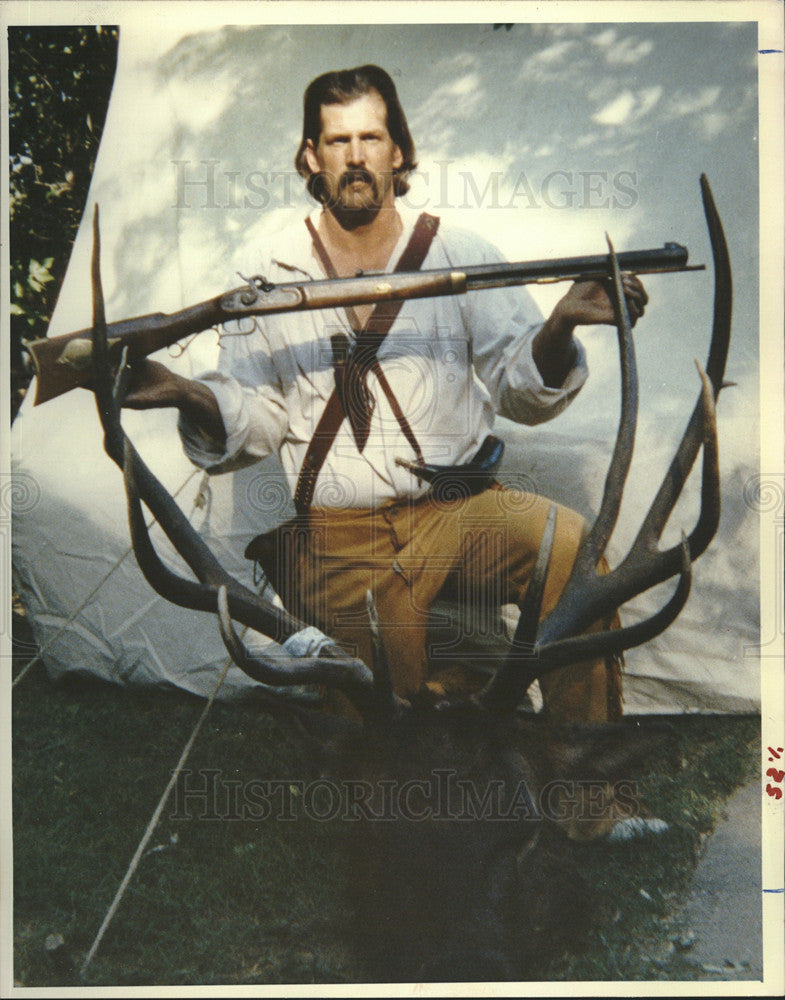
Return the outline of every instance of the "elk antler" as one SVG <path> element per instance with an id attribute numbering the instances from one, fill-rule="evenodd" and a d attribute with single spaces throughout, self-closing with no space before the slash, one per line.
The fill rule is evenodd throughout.
<path id="1" fill-rule="evenodd" d="M 702 390 L 677 452 L 627 557 L 613 572 L 600 577 L 595 569 L 616 523 L 631 456 L 637 416 L 637 382 L 632 334 L 616 256 L 609 242 L 622 377 L 621 420 L 599 511 L 556 607 L 540 622 L 539 618 L 553 532 L 555 509 L 550 513 L 510 655 L 478 699 L 485 707 L 513 708 L 536 677 L 565 664 L 617 652 L 646 641 L 663 631 L 677 616 L 689 594 L 691 562 L 704 551 L 716 531 L 719 517 L 719 481 L 714 403 L 721 388 L 730 335 L 731 275 L 725 238 L 707 180 L 701 176 L 701 188 L 715 266 L 714 323 L 706 375 L 699 367 Z M 368 607 L 376 660 L 374 672 L 328 640 L 314 657 L 253 656 L 235 634 L 232 619 L 273 638 L 285 640 L 308 627 L 288 612 L 245 587 L 224 570 L 166 490 L 146 466 L 122 430 L 120 408 L 126 381 L 125 357 L 114 383 L 110 373 L 100 272 L 100 232 L 96 206 L 92 266 L 93 304 L 93 386 L 105 435 L 105 450 L 124 471 L 133 547 L 145 578 L 166 599 L 182 606 L 219 614 L 221 632 L 231 656 L 246 673 L 264 683 L 284 686 L 315 683 L 343 689 L 366 719 L 393 716 L 400 706 L 390 684 L 373 601 L 369 594 Z M 658 542 L 701 446 L 704 450 L 700 517 L 690 536 L 666 551 L 658 551 Z M 678 574 L 676 592 L 659 612 L 642 623 L 611 631 L 581 634 L 589 627 L 635 595 Z M 148 535 L 140 502 L 144 501 L 196 577 L 193 581 L 171 572 L 158 557 Z"/>
<path id="2" fill-rule="evenodd" d="M 222 635 L 232 657 L 248 675 L 268 685 L 291 686 L 307 683 L 323 684 L 343 690 L 363 713 L 380 711 L 380 693 L 370 669 L 359 659 L 351 658 L 334 643 L 323 644 L 317 657 L 254 656 L 241 644 L 230 622 L 232 618 L 263 634 L 284 640 L 307 628 L 306 624 L 241 584 L 223 568 L 158 479 L 151 472 L 124 433 L 120 418 L 120 403 L 127 379 L 124 358 L 116 379 L 112 379 L 108 358 L 105 314 L 100 269 L 100 231 L 97 205 L 93 221 L 92 287 L 93 303 L 93 388 L 105 436 L 104 449 L 124 473 L 133 548 L 141 570 L 152 587 L 166 599 L 180 606 L 219 614 Z M 159 558 L 150 539 L 141 506 L 143 500 L 196 577 L 194 581 L 171 572 Z"/>
<path id="3" fill-rule="evenodd" d="M 573 569 L 556 606 L 542 621 L 538 621 L 551 542 L 547 528 L 510 654 L 478 698 L 485 707 L 508 708 L 518 703 L 534 679 L 571 662 L 620 652 L 651 639 L 665 629 L 678 615 L 690 591 L 690 564 L 706 549 L 718 527 L 720 507 L 715 402 L 721 389 L 729 345 L 732 296 L 731 272 L 726 240 L 707 179 L 703 174 L 700 180 L 704 208 L 714 259 L 715 285 L 713 330 L 706 373 L 698 366 L 702 389 L 677 452 L 626 558 L 613 572 L 600 576 L 595 569 L 616 523 L 631 457 L 637 416 L 637 381 L 632 334 L 616 256 L 609 242 L 613 281 L 613 297 L 620 352 L 622 397 L 620 425 L 598 515 L 576 559 Z M 659 539 L 701 447 L 704 451 L 700 516 L 689 538 L 663 552 L 658 550 Z M 634 626 L 584 635 L 580 633 L 634 596 L 678 574 L 680 579 L 674 595 L 658 613 Z"/>

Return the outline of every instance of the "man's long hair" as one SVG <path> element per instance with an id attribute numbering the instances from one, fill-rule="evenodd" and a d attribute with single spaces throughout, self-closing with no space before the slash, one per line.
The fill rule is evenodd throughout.
<path id="1" fill-rule="evenodd" d="M 318 201 L 324 201 L 324 192 L 320 174 L 313 174 L 308 166 L 305 154 L 309 138 L 315 147 L 318 143 L 321 131 L 321 106 L 332 104 L 345 104 L 376 90 L 384 101 L 387 112 L 387 128 L 393 141 L 402 152 L 403 164 L 394 171 L 393 190 L 396 196 L 405 194 L 409 189 L 407 177 L 416 168 L 415 147 L 393 81 L 386 71 L 375 65 L 370 64 L 352 69 L 327 72 L 318 77 L 309 84 L 304 96 L 303 136 L 295 158 L 295 165 L 299 174 L 306 179 L 309 193 Z"/>

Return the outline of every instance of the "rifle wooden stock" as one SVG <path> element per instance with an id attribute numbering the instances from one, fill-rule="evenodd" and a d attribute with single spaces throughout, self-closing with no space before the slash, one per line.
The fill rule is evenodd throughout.
<path id="1" fill-rule="evenodd" d="M 247 285 L 172 314 L 154 313 L 108 324 L 107 333 L 111 358 L 118 363 L 124 346 L 129 361 L 138 360 L 188 336 L 235 319 L 294 311 L 312 310 L 457 294 L 479 289 L 570 280 L 575 281 L 607 278 L 611 270 L 608 254 L 392 274 L 369 274 L 348 278 L 284 283 L 275 286 L 260 278 L 251 279 Z M 24 347 L 32 358 L 37 379 L 35 406 L 87 383 L 90 377 L 91 331 L 87 329 L 73 333 L 25 343 Z M 679 244 L 669 243 L 662 248 L 617 254 L 621 270 L 644 274 L 703 269 L 687 266 L 688 250 Z"/>

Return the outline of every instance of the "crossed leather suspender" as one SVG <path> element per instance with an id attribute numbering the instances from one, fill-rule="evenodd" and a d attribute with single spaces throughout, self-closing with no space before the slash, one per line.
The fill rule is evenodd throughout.
<path id="1" fill-rule="evenodd" d="M 378 351 L 403 306 L 402 301 L 377 303 L 365 325 L 360 324 L 354 308 L 346 307 L 347 317 L 356 337 L 352 351 L 343 337 L 332 338 L 336 385 L 329 398 L 307 449 L 294 494 L 295 507 L 301 515 L 310 508 L 319 473 L 344 419 L 348 419 L 359 451 L 363 451 L 368 438 L 373 407 L 366 385 L 367 373 L 372 370 L 387 399 L 403 433 L 421 465 L 424 461 L 419 445 L 378 361 Z M 439 218 L 422 212 L 417 221 L 412 235 L 395 268 L 395 272 L 420 270 L 439 225 Z M 305 219 L 315 248 L 327 275 L 333 279 L 337 274 L 324 245 L 310 219 Z"/>

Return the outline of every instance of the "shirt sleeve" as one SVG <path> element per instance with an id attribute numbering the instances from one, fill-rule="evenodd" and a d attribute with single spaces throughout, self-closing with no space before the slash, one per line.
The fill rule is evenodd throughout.
<path id="1" fill-rule="evenodd" d="M 473 362 L 476 373 L 488 390 L 497 413 L 518 423 L 536 424 L 552 418 L 564 410 L 575 397 L 587 379 L 588 371 L 584 346 L 576 339 L 577 352 L 574 364 L 560 387 L 550 387 L 544 383 L 532 355 L 532 342 L 544 323 L 542 314 L 525 286 L 472 291 L 462 297 L 460 306 L 465 326 L 471 337 Z M 459 259 L 460 249 L 447 251 L 449 257 L 455 256 L 454 266 L 468 263 L 499 263 L 505 260 L 492 245 L 474 238 L 471 258 L 467 247 L 463 261 Z"/>
<path id="2" fill-rule="evenodd" d="M 227 435 L 226 444 L 223 448 L 182 415 L 177 424 L 185 453 L 194 464 L 212 473 L 228 472 L 253 463 L 278 451 L 286 433 L 288 421 L 284 397 L 261 326 L 256 322 L 254 332 L 244 335 L 238 324 L 226 324 L 218 370 L 206 373 L 196 380 L 211 390 L 216 398 Z"/>

